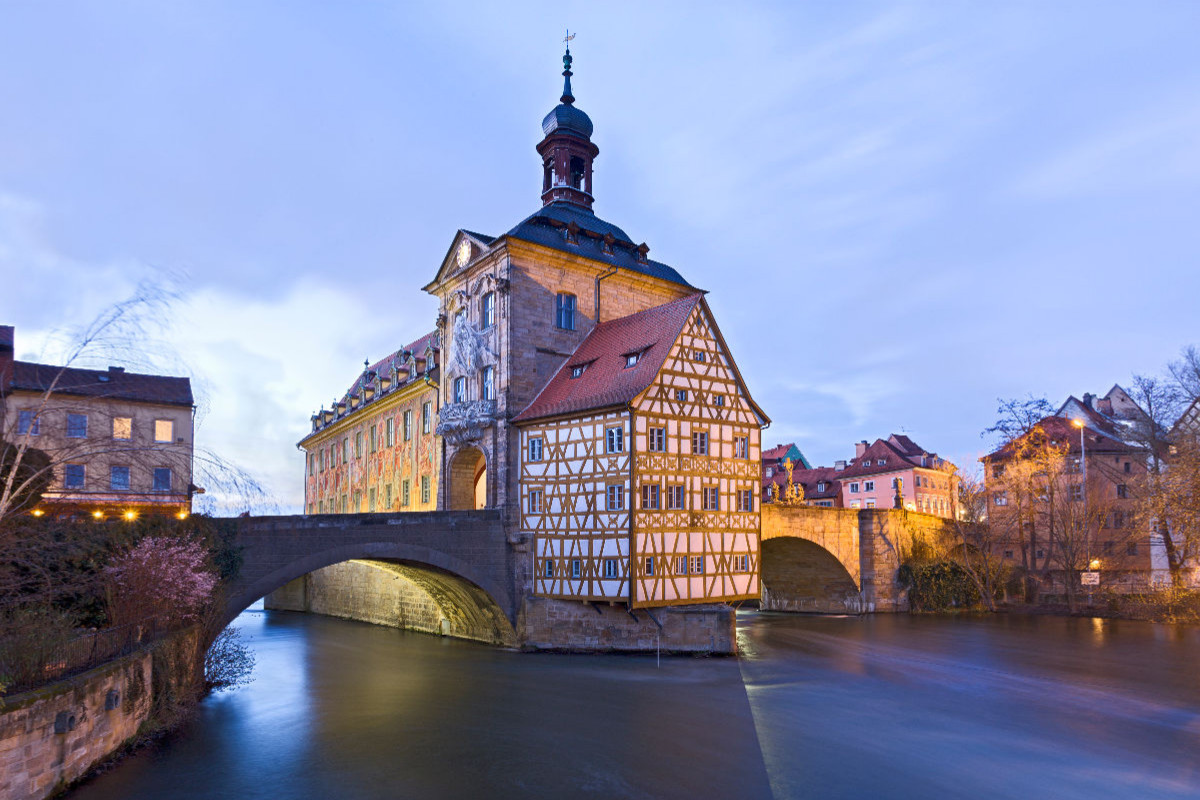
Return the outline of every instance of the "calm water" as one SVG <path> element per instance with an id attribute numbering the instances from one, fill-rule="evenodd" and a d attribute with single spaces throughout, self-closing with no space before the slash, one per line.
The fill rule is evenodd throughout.
<path id="1" fill-rule="evenodd" d="M 72 793 L 72 799 L 131 798 L 828 797 L 1017 797 L 1021 798 L 1200 797 L 1200 631 L 1139 623 L 1047 618 L 821 618 L 747 613 L 740 618 L 743 659 L 664 659 L 659 669 L 653 657 L 526 655 L 370 625 L 301 614 L 258 611 L 237 619 L 258 655 L 257 679 L 251 686 L 207 699 L 191 724 Z"/>

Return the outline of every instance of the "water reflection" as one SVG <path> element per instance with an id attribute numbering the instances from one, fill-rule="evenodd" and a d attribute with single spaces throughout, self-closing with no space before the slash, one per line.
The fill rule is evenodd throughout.
<path id="1" fill-rule="evenodd" d="M 249 687 L 205 701 L 194 723 L 73 793 L 74 798 L 711 797 L 1200 797 L 1200 689 L 1197 685 L 1200 631 L 1121 621 L 1015 617 L 906 617 L 830 618 L 748 613 L 738 616 L 742 659 L 664 659 L 660 670 L 650 657 L 528 655 L 340 620 L 276 612 L 257 612 L 239 618 L 260 660 L 257 681 Z"/>

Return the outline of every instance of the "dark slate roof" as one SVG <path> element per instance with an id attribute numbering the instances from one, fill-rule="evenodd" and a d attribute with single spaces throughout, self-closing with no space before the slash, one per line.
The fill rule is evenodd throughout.
<path id="1" fill-rule="evenodd" d="M 570 414 L 629 403 L 652 383 L 701 296 L 695 294 L 624 317 L 600 323 L 593 329 L 531 404 L 514 418 L 513 422 L 523 422 L 546 417 Z M 636 366 L 625 368 L 625 356 L 631 353 L 641 353 Z M 585 366 L 583 374 L 577 378 L 571 378 L 572 368 Z"/>
<path id="2" fill-rule="evenodd" d="M 52 387 L 55 394 L 103 398 L 168 405 L 193 407 L 194 401 L 189 378 L 153 375 L 127 372 L 122 368 L 112 367 L 102 370 L 62 367 L 28 362 L 14 361 L 8 388 L 19 391 L 45 392 Z"/>
<path id="3" fill-rule="evenodd" d="M 691 286 L 675 269 L 663 263 L 647 259 L 641 262 L 636 245 L 622 229 L 597 217 L 586 209 L 566 202 L 554 202 L 542 208 L 508 231 L 507 236 L 590 258 L 597 261 L 685 286 Z M 568 227 L 573 223 L 580 229 L 574 243 L 567 240 Z M 612 235 L 611 252 L 605 252 L 605 235 Z"/>
<path id="4" fill-rule="evenodd" d="M 572 105 L 560 103 L 546 115 L 543 120 L 542 127 L 544 134 L 548 136 L 555 131 L 567 131 L 581 135 L 585 139 L 589 139 L 593 131 L 593 124 L 589 117 L 586 113 Z"/>

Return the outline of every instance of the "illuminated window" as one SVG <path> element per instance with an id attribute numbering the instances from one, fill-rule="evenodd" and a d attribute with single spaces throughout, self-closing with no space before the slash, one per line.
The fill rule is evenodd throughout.
<path id="1" fill-rule="evenodd" d="M 876 500 L 873 498 L 869 498 L 865 500 L 865 505 L 868 509 L 876 507 Z"/>
<path id="2" fill-rule="evenodd" d="M 543 439 L 540 437 L 531 437 L 528 441 L 528 461 L 533 462 L 540 462 L 543 458 Z"/>
<path id="3" fill-rule="evenodd" d="M 616 427 L 606 429 L 606 453 L 618 453 L 623 451 L 623 428 Z"/>
<path id="4" fill-rule="evenodd" d="M 132 419 L 127 417 L 113 417 L 113 429 L 112 436 L 114 440 L 123 440 L 127 441 L 132 439 Z"/>
<path id="5" fill-rule="evenodd" d="M 112 466 L 110 469 L 110 489 L 114 491 L 128 491 L 130 488 L 130 467 L 126 466 Z"/>
<path id="6" fill-rule="evenodd" d="M 68 413 L 67 418 L 67 438 L 87 438 L 87 416 L 83 414 L 74 414 Z"/>
<path id="7" fill-rule="evenodd" d="M 174 441 L 174 424 L 172 420 L 155 420 L 155 442 L 160 443 L 169 443 Z"/>
<path id="8" fill-rule="evenodd" d="M 153 492 L 170 492 L 172 487 L 172 469 L 164 467 L 155 467 L 153 473 Z"/>
<path id="9" fill-rule="evenodd" d="M 604 561 L 604 578 L 616 578 L 620 577 L 619 573 L 618 560 L 614 558 L 606 558 Z"/>
<path id="10" fill-rule="evenodd" d="M 20 410 L 18 417 L 18 435 L 26 435 L 35 436 L 40 434 L 40 419 L 32 410 Z"/>

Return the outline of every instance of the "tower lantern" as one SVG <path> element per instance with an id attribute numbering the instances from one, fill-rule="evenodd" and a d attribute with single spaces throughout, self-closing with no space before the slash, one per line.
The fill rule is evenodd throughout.
<path id="1" fill-rule="evenodd" d="M 564 91 L 559 104 L 546 115 L 542 124 L 545 137 L 536 148 L 543 161 L 543 187 L 541 196 L 544 206 L 556 202 L 566 202 L 591 210 L 593 201 L 592 165 L 599 149 L 589 140 L 594 128 L 588 115 L 574 105 L 575 100 L 570 83 L 572 58 L 568 44 L 563 60 Z"/>

